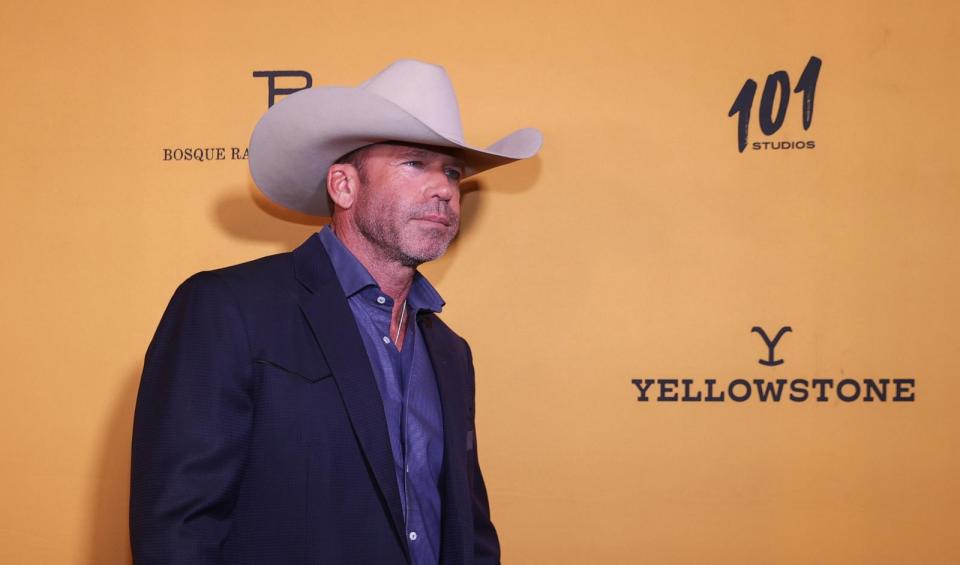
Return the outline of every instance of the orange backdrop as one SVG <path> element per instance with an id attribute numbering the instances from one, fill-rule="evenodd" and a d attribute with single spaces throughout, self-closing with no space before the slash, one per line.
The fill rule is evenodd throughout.
<path id="1" fill-rule="evenodd" d="M 321 220 L 284 212 L 257 196 L 244 161 L 231 159 L 231 147 L 245 148 L 253 125 L 267 105 L 267 79 L 251 75 L 262 70 L 307 70 L 315 84 L 355 85 L 400 56 L 444 64 L 457 87 L 469 142 L 484 144 L 521 125 L 540 127 L 547 141 L 539 158 L 479 176 L 466 187 L 463 233 L 446 257 L 423 268 L 448 301 L 443 318 L 472 342 L 477 366 L 481 453 L 506 563 L 959 563 L 960 423 L 956 322 L 960 309 L 957 74 L 960 10 L 952 2 L 627 2 L 291 2 L 40 2 L 0 6 L 0 160 L 2 276 L 0 350 L 5 367 L 0 385 L 0 563 L 119 564 L 130 562 L 126 523 L 132 410 L 145 348 L 174 287 L 191 273 L 289 249 L 319 227 Z M 915 381 L 913 402 L 638 402 L 632 379 L 910 378 Z M 768 136 L 758 120 L 777 113 L 761 104 L 767 76 L 785 70 L 792 91 L 781 126 Z M 737 117 L 727 115 L 747 78 L 757 83 L 744 152 L 737 149 Z M 803 94 L 793 92 L 811 55 L 822 60 L 810 127 L 803 130 Z M 206 162 L 164 160 L 164 149 L 223 146 L 226 158 Z M 768 351 L 753 327 L 792 327 L 775 349 L 783 365 L 760 366 Z M 754 149 L 752 143 L 800 142 L 804 149 Z"/>

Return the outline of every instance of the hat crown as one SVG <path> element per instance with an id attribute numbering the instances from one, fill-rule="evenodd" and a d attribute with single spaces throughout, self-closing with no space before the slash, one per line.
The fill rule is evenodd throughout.
<path id="1" fill-rule="evenodd" d="M 451 81 L 443 67 L 414 60 L 399 60 L 359 86 L 395 104 L 417 118 L 435 131 L 448 138 L 463 142 L 463 135 L 459 107 Z"/>

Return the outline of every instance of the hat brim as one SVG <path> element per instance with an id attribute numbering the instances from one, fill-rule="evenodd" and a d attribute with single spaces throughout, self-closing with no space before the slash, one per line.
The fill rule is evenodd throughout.
<path id="1" fill-rule="evenodd" d="M 282 206 L 312 215 L 331 216 L 326 193 L 326 177 L 329 166 L 346 153 L 367 145 L 387 141 L 396 141 L 461 149 L 465 165 L 465 177 L 536 154 L 542 143 L 542 134 L 534 128 L 519 129 L 485 148 L 475 147 L 443 135 L 392 102 L 361 88 L 335 87 L 319 87 L 300 91 L 285 98 L 267 111 L 255 127 L 249 145 L 249 165 L 254 182 L 268 198 Z"/>

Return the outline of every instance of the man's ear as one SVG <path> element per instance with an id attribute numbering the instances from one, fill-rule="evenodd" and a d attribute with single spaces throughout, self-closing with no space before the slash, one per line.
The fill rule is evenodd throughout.
<path id="1" fill-rule="evenodd" d="M 329 167 L 327 174 L 327 190 L 330 197 L 338 208 L 349 209 L 356 200 L 357 195 L 360 185 L 359 173 L 355 166 L 347 163 L 334 164 Z"/>

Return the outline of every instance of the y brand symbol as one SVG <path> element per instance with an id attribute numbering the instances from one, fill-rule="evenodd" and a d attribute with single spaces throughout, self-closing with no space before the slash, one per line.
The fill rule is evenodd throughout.
<path id="1" fill-rule="evenodd" d="M 778 343 L 784 334 L 788 332 L 792 332 L 792 328 L 788 326 L 781 327 L 775 337 L 771 341 L 765 331 L 760 326 L 754 326 L 751 331 L 752 332 L 758 333 L 765 343 L 768 349 L 768 359 L 766 360 L 761 359 L 757 361 L 764 366 L 775 366 L 784 363 L 784 359 L 775 359 L 775 349 Z"/>

